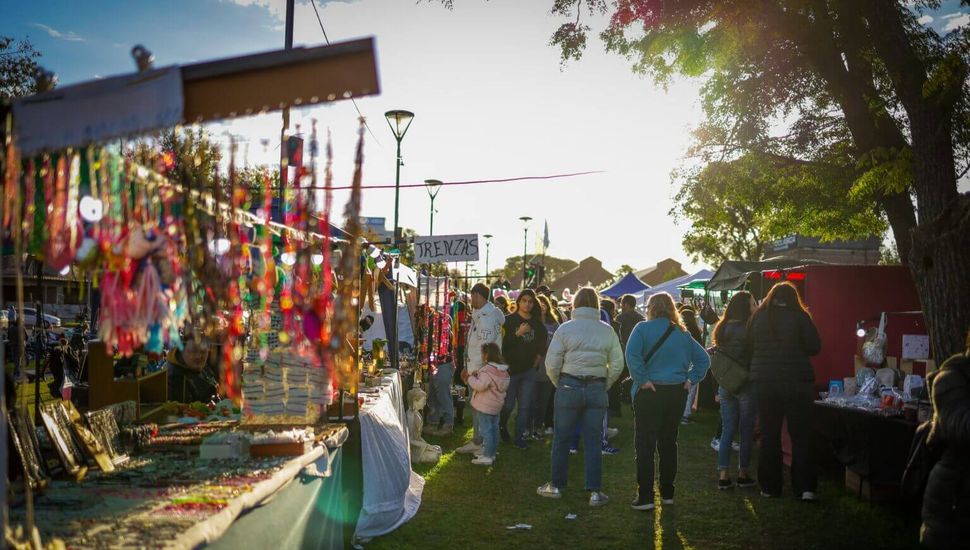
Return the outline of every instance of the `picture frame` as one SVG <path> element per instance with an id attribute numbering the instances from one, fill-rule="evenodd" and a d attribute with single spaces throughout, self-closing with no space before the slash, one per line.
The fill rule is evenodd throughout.
<path id="1" fill-rule="evenodd" d="M 10 437 L 14 450 L 21 461 L 26 479 L 31 489 L 36 491 L 45 489 L 50 481 L 46 466 L 40 451 L 39 443 L 33 430 L 32 423 L 28 422 L 29 414 L 24 410 L 20 411 L 16 410 L 11 412 L 5 411 Z"/>
<path id="2" fill-rule="evenodd" d="M 78 481 L 84 478 L 88 470 L 84 455 L 74 439 L 72 423 L 61 401 L 42 403 L 39 410 L 42 423 L 66 473 Z"/>
<path id="3" fill-rule="evenodd" d="M 105 450 L 112 463 L 116 466 L 123 464 L 128 461 L 129 457 L 121 440 L 121 433 L 114 414 L 110 409 L 100 409 L 85 413 L 87 424 L 91 431 Z"/>
<path id="4" fill-rule="evenodd" d="M 72 402 L 68 401 L 64 401 L 61 405 L 70 421 L 76 437 L 76 441 L 80 442 L 81 447 L 102 471 L 107 472 L 114 472 L 115 466 L 105 448 L 99 440 L 89 428 L 85 421 Z"/>

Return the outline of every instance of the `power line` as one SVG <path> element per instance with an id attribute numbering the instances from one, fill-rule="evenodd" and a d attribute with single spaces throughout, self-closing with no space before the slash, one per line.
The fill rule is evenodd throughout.
<path id="1" fill-rule="evenodd" d="M 316 0 L 310 0 L 310 3 L 313 9 L 320 28 L 327 44 L 331 46 L 331 43 L 326 32 L 316 4 Z M 351 100 L 359 116 L 363 121 L 365 126 L 372 137 L 378 145 L 382 147 L 380 142 L 369 126 L 354 98 L 350 97 Z"/>
<path id="2" fill-rule="evenodd" d="M 499 179 L 475 180 L 451 182 L 442 182 L 441 186 L 452 186 L 471 185 L 493 183 L 503 183 L 534 180 L 544 180 L 566 178 L 605 173 L 605 171 L 590 171 L 560 174 L 537 176 L 527 176 Z M 361 190 L 376 189 L 393 189 L 398 186 L 392 184 L 380 185 L 361 186 Z M 304 186 L 294 187 L 291 189 L 308 190 L 321 190 L 326 189 L 326 186 Z M 401 184 L 399 188 L 419 188 L 427 186 L 423 183 L 417 183 L 413 184 Z M 350 189 L 354 186 L 342 186 L 330 187 L 330 190 L 345 190 Z"/>

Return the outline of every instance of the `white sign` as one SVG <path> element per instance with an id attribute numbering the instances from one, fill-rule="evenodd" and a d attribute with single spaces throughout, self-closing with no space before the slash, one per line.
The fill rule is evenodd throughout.
<path id="1" fill-rule="evenodd" d="M 28 155 L 45 149 L 54 150 L 72 146 L 78 147 L 94 142 L 106 141 L 125 136 L 174 126 L 182 121 L 183 109 L 183 95 L 181 71 L 177 66 L 147 72 L 109 78 L 65 87 L 41 94 L 16 100 L 13 105 L 15 129 L 20 149 Z"/>
<path id="2" fill-rule="evenodd" d="M 468 234 L 466 235 L 458 235 L 419 237 L 414 237 L 415 257 L 415 264 L 421 264 L 472 261 L 477 261 L 479 257 L 478 234 Z"/>
<path id="3" fill-rule="evenodd" d="M 924 360 L 930 358 L 930 352 L 929 339 L 928 335 L 914 335 L 904 334 L 902 337 L 902 358 L 907 359 Z"/>

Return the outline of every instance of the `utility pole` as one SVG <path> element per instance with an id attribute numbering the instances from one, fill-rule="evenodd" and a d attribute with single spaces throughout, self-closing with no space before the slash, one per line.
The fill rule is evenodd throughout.
<path id="1" fill-rule="evenodd" d="M 284 195 L 284 182 L 286 178 L 288 167 L 288 157 L 287 134 L 290 120 L 289 113 L 289 107 L 282 108 L 282 124 L 280 146 L 280 168 L 278 193 L 279 203 L 279 211 L 282 217 L 282 203 Z M 295 7 L 295 0 L 286 0 L 286 9 L 285 30 L 284 49 L 290 51 L 293 47 L 294 13 Z"/>

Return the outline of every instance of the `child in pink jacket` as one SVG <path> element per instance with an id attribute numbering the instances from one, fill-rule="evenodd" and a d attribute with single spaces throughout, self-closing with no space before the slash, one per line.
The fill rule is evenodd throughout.
<path id="1" fill-rule="evenodd" d="M 479 429 L 483 438 L 484 448 L 483 453 L 472 460 L 473 464 L 489 466 L 494 463 L 499 434 L 499 417 L 505 401 L 506 392 L 510 382 L 508 367 L 504 362 L 499 346 L 495 343 L 487 343 L 482 346 L 483 367 L 468 376 L 467 383 L 475 391 L 470 404 L 479 414 Z"/>

